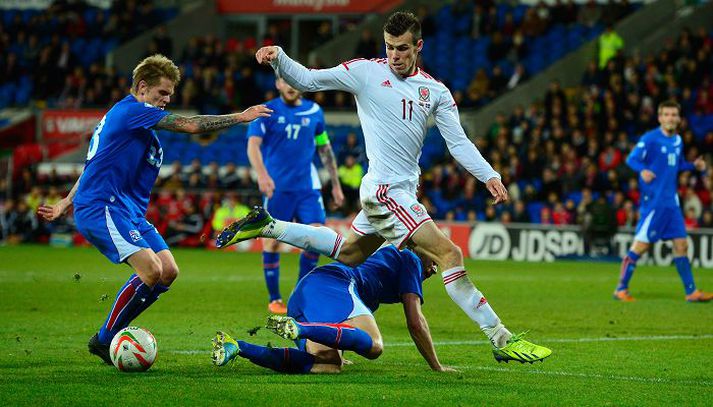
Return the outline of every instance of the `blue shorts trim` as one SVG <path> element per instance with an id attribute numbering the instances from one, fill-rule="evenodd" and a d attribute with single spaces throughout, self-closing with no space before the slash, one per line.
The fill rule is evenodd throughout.
<path id="1" fill-rule="evenodd" d="M 325 273 L 321 273 L 316 269 L 302 279 L 295 288 L 288 302 L 288 315 L 300 322 L 340 323 L 360 315 L 372 315 L 372 313 L 359 297 L 355 289 L 355 284 L 353 280 L 348 280 Z"/>
<path id="2" fill-rule="evenodd" d="M 637 225 L 634 240 L 646 243 L 654 243 L 660 240 L 670 240 L 680 238 L 686 238 L 687 234 L 683 217 L 680 208 L 676 207 L 668 208 L 656 208 L 641 212 L 641 216 Z"/>
<path id="3" fill-rule="evenodd" d="M 143 218 L 130 216 L 122 209 L 110 206 L 96 206 L 94 207 L 83 207 L 75 208 L 74 216 L 78 231 L 106 257 L 114 263 L 124 262 L 128 257 L 142 249 L 149 248 L 156 252 L 168 249 L 167 245 L 153 225 Z"/>
<path id="4" fill-rule="evenodd" d="M 326 216 L 322 197 L 320 190 L 305 190 L 301 191 L 275 191 L 271 198 L 264 197 L 263 207 L 269 211 L 272 217 L 276 219 L 290 222 L 294 221 L 304 224 L 325 224 Z"/>

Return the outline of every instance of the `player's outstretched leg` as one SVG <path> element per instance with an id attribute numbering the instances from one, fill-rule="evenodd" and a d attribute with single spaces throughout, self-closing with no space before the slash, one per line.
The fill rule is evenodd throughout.
<path id="1" fill-rule="evenodd" d="M 345 324 L 315 323 L 300 323 L 290 317 L 284 316 L 273 315 L 268 318 L 266 327 L 285 339 L 295 340 L 300 339 L 307 339 L 317 343 L 337 349 L 354 351 L 364 357 L 372 359 L 378 356 L 372 353 L 373 341 L 370 335 L 364 330 Z"/>
<path id="2" fill-rule="evenodd" d="M 236 341 L 224 332 L 218 331 L 216 336 L 213 340 L 212 362 L 217 366 L 223 366 L 227 364 L 238 356 L 248 359 L 254 364 L 280 372 L 289 373 L 309 373 L 315 362 L 314 356 L 307 352 L 294 348 L 272 348 L 255 345 L 242 341 Z"/>
<path id="3" fill-rule="evenodd" d="M 272 238 L 296 247 L 321 254 L 333 259 L 337 259 L 344 241 L 341 235 L 326 227 L 322 226 L 318 227 L 277 220 L 271 217 L 269 213 L 261 207 L 256 206 L 243 218 L 231 224 L 222 231 L 216 241 L 217 248 L 223 248 L 245 240 L 261 237 Z"/>
<path id="4" fill-rule="evenodd" d="M 495 358 L 498 362 L 506 361 L 506 363 L 511 360 L 518 361 L 522 363 L 532 363 L 536 361 L 542 361 L 546 358 L 551 355 L 552 351 L 548 348 L 532 343 L 523 339 L 525 332 L 520 334 L 512 335 L 505 346 L 498 348 L 494 348 L 492 351 Z"/>

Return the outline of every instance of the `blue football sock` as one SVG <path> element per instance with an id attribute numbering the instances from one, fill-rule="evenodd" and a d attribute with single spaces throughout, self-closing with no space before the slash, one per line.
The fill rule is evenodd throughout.
<path id="1" fill-rule="evenodd" d="M 680 257 L 675 257 L 673 260 L 680 277 L 684 286 L 685 291 L 686 295 L 693 293 L 696 289 L 696 288 L 689 259 L 685 256 Z"/>
<path id="2" fill-rule="evenodd" d="M 637 262 L 641 256 L 630 250 L 624 258 L 621 265 L 620 278 L 616 291 L 628 289 L 629 283 L 633 275 Z"/>
<path id="3" fill-rule="evenodd" d="M 263 266 L 265 279 L 270 299 L 270 301 L 278 300 L 282 298 L 280 292 L 279 285 L 280 257 L 280 253 L 263 252 Z"/>
<path id="4" fill-rule="evenodd" d="M 346 324 L 298 323 L 299 327 L 299 337 L 313 341 L 336 349 L 353 351 L 363 356 L 367 356 L 372 347 L 373 342 L 369 334 L 365 331 Z"/>
<path id="5" fill-rule="evenodd" d="M 115 335 L 129 324 L 137 314 L 137 310 L 141 309 L 147 301 L 151 298 L 153 289 L 141 281 L 139 277 L 133 274 L 118 292 L 114 303 L 105 322 L 100 329 L 99 334 L 99 341 L 103 344 L 109 344 Z"/>
<path id="6" fill-rule="evenodd" d="M 237 341 L 240 349 L 239 356 L 248 359 L 253 363 L 279 372 L 292 373 L 309 373 L 314 363 L 314 356 L 304 351 L 294 348 L 271 348 L 252 344 L 242 341 Z"/>
<path id="7" fill-rule="evenodd" d="M 298 281 L 300 280 L 308 273 L 316 267 L 319 259 L 319 253 L 311 252 L 307 251 L 303 251 L 300 257 L 299 268 L 299 272 Z"/>
<path id="8" fill-rule="evenodd" d="M 155 302 L 156 302 L 160 295 L 168 291 L 170 287 L 160 284 L 156 284 L 153 290 L 148 298 L 141 304 L 135 310 L 129 321 L 129 323 L 135 319 L 143 312 L 147 309 Z"/>

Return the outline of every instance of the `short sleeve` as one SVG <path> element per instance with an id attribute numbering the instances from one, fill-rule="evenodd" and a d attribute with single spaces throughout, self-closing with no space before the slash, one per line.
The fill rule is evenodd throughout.
<path id="1" fill-rule="evenodd" d="M 421 303 L 423 303 L 422 282 L 422 267 L 420 259 L 412 252 L 408 250 L 399 252 L 401 259 L 399 274 L 399 296 L 408 293 L 413 293 L 417 295 L 421 298 Z"/>
<path id="2" fill-rule="evenodd" d="M 248 137 L 264 137 L 267 131 L 267 123 L 266 118 L 261 117 L 254 120 L 249 124 L 247 134 Z"/>
<path id="3" fill-rule="evenodd" d="M 149 104 L 137 102 L 132 104 L 131 105 L 127 112 L 128 114 L 126 120 L 129 129 L 141 129 L 139 128 L 148 129 L 153 128 L 162 119 L 171 113 Z"/>

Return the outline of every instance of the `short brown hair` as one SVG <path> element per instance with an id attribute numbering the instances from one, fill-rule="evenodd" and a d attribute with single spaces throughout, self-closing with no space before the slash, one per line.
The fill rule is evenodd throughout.
<path id="1" fill-rule="evenodd" d="M 390 35 L 397 37 L 402 35 L 407 32 L 411 32 L 413 37 L 413 43 L 416 44 L 421 38 L 421 25 L 419 20 L 413 13 L 400 11 L 391 14 L 384 25 L 383 30 Z"/>
<path id="2" fill-rule="evenodd" d="M 662 114 L 661 113 L 664 108 L 676 108 L 680 116 L 681 112 L 681 107 L 679 103 L 674 100 L 668 100 L 660 103 L 657 110 L 658 114 Z"/>
<path id="3" fill-rule="evenodd" d="M 178 85 L 180 78 L 180 72 L 177 66 L 168 58 L 160 54 L 156 54 L 146 58 L 139 63 L 133 71 L 132 80 L 132 90 L 137 90 L 140 81 L 144 81 L 149 86 L 155 86 L 159 84 L 162 77 L 164 77 L 173 82 L 174 85 Z"/>

